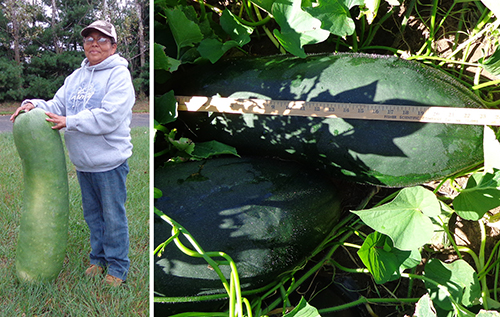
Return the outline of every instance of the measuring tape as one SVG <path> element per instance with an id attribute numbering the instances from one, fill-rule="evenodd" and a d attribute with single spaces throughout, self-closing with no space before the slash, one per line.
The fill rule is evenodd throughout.
<path id="1" fill-rule="evenodd" d="M 500 126 L 500 109 L 463 108 L 451 107 L 419 106 L 388 105 L 376 104 L 345 103 L 283 100 L 245 99 L 218 97 L 188 96 L 176 96 L 178 103 L 178 110 L 198 112 L 214 112 L 240 114 L 247 113 L 273 115 L 318 117 L 335 117 L 347 119 L 358 119 L 392 121 L 462 124 Z"/>

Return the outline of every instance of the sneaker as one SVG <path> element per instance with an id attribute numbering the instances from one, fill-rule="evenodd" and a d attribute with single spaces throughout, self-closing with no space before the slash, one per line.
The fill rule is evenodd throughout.
<path id="1" fill-rule="evenodd" d="M 86 275 L 90 277 L 94 277 L 103 274 L 104 270 L 103 268 L 97 265 L 92 264 L 89 268 L 86 269 L 85 274 Z"/>
<path id="2" fill-rule="evenodd" d="M 109 274 L 107 274 L 105 278 L 105 283 L 106 283 L 111 286 L 116 287 L 120 286 L 125 282 L 121 279 L 116 277 Z"/>

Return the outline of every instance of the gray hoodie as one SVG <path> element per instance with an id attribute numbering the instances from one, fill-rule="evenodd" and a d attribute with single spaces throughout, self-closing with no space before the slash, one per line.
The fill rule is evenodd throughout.
<path id="1" fill-rule="evenodd" d="M 66 130 L 64 134 L 67 148 L 72 162 L 78 171 L 85 172 L 102 172 L 112 170 L 120 165 L 132 155 L 132 147 L 130 133 L 130 124 L 132 116 L 132 108 L 135 102 L 135 94 L 127 61 L 115 53 L 97 65 L 90 66 L 87 59 L 83 61 L 81 66 L 65 79 L 64 85 L 57 92 L 52 100 L 47 101 L 39 99 L 26 100 L 22 103 L 30 102 L 35 106 L 58 115 L 66 116 Z"/>

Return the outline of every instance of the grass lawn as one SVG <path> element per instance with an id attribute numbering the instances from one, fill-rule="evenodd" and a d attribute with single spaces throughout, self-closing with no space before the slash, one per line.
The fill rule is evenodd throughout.
<path id="1" fill-rule="evenodd" d="M 62 271 L 54 283 L 34 285 L 23 285 L 18 283 L 15 270 L 16 245 L 22 200 L 23 185 L 22 166 L 14 145 L 12 133 L 0 133 L 0 304 L 2 316 L 149 316 L 149 129 L 145 127 L 132 128 L 132 141 L 134 145 L 134 155 L 129 159 L 130 173 L 127 180 L 128 192 L 127 210 L 129 222 L 131 267 L 125 288 L 112 288 L 104 284 L 101 279 L 90 279 L 84 276 L 84 271 L 89 264 L 89 231 L 83 217 L 79 187 L 74 167 L 67 158 L 70 193 L 70 217 L 67 253 Z"/>

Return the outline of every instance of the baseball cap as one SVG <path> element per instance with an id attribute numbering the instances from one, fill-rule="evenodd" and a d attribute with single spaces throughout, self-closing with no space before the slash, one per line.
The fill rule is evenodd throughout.
<path id="1" fill-rule="evenodd" d="M 84 38 L 91 30 L 97 30 L 110 37 L 113 38 L 115 43 L 117 42 L 117 34 L 115 28 L 111 23 L 101 20 L 97 20 L 88 26 L 84 28 L 81 32 L 81 34 Z"/>

